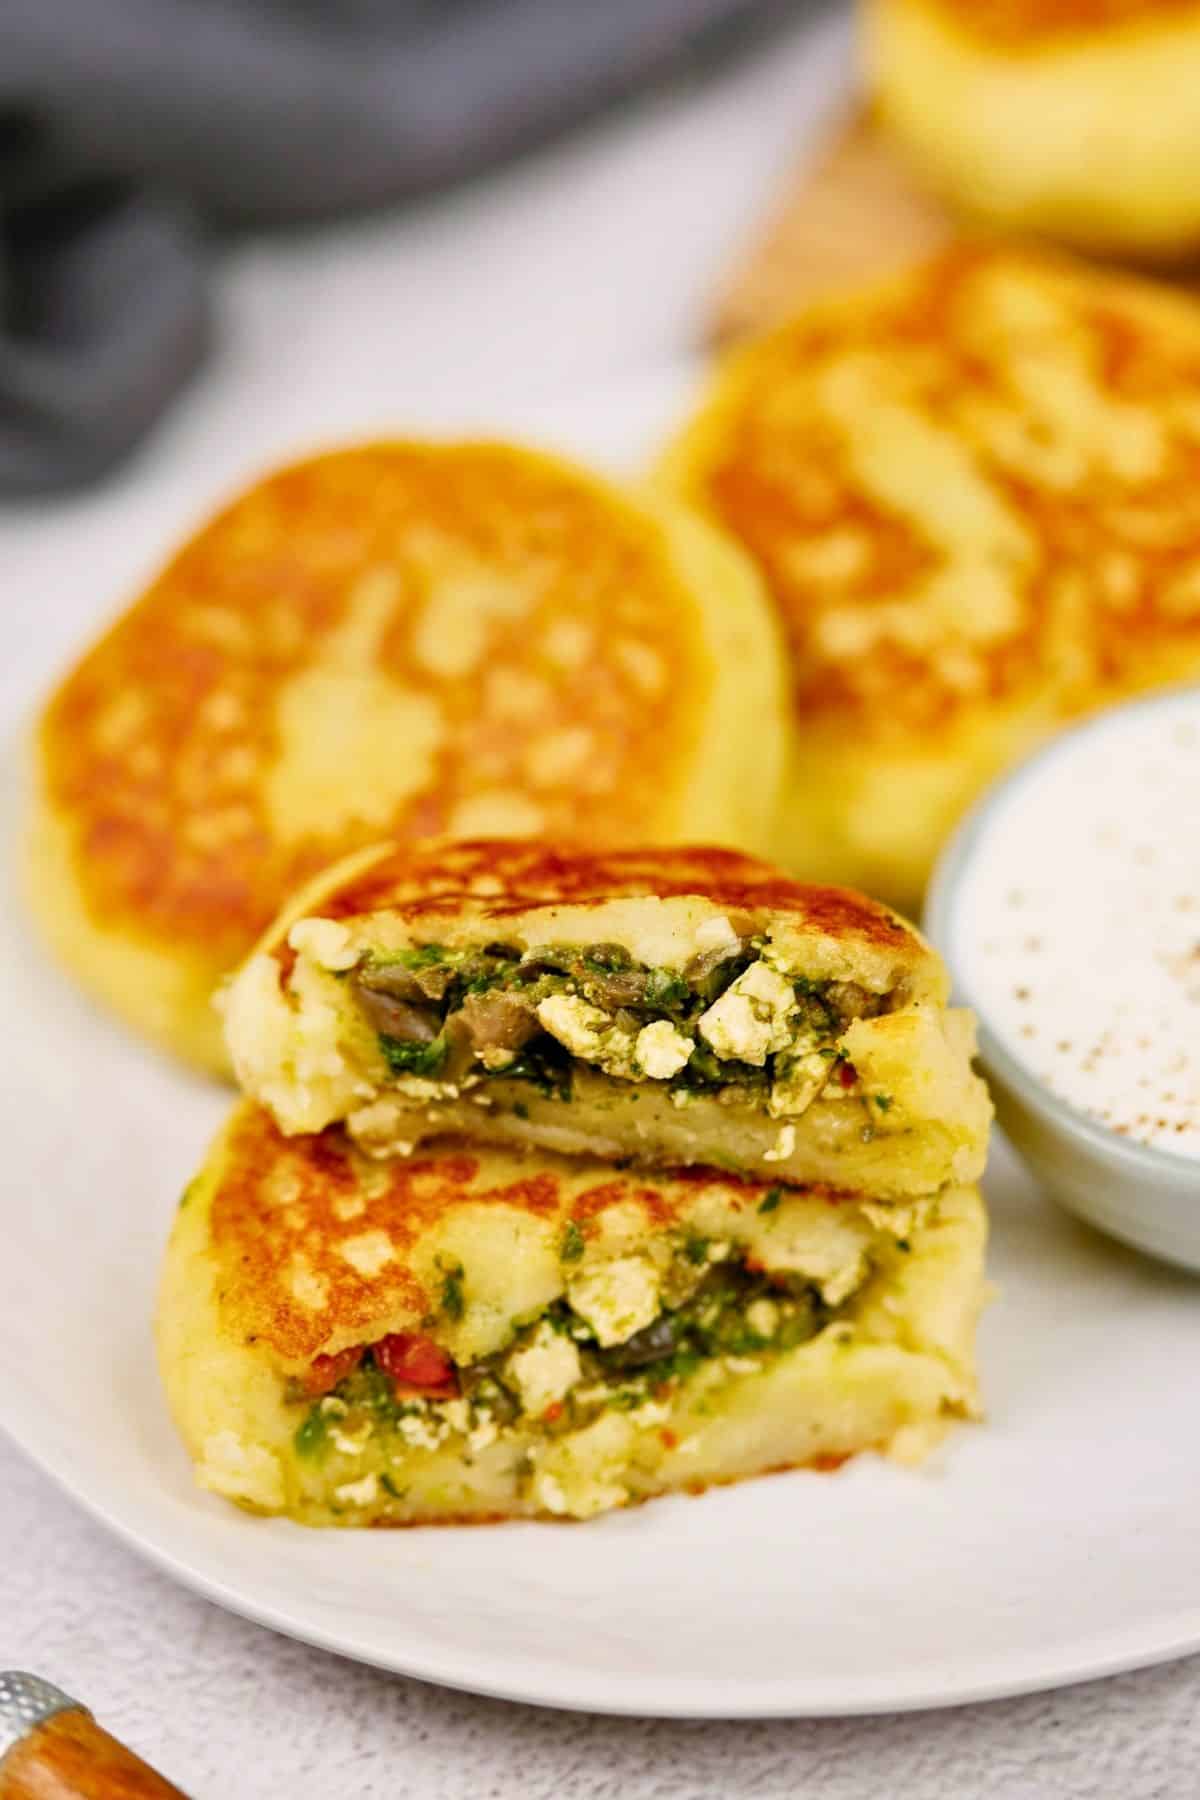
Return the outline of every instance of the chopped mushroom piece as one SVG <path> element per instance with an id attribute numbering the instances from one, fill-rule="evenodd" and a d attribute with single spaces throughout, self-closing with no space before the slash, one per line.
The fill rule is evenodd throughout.
<path id="1" fill-rule="evenodd" d="M 474 1045 L 480 1050 L 503 1050 L 516 1052 L 539 1032 L 539 1023 L 529 1001 L 520 995 L 501 991 L 490 991 L 482 994 L 468 994 L 459 1012 Z"/>
<path id="2" fill-rule="evenodd" d="M 359 986 L 360 1003 L 367 1018 L 376 1031 L 404 1043 L 431 1044 L 440 1032 L 440 1021 L 435 1011 L 425 1006 L 419 1007 L 374 990 Z"/>

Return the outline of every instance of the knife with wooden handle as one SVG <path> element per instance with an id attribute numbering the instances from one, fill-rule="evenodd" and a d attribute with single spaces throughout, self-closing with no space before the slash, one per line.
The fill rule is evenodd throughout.
<path id="1" fill-rule="evenodd" d="M 186 1796 L 102 1728 L 83 1705 L 40 1677 L 19 1671 L 0 1672 L 0 1800 L 187 1800 Z"/>

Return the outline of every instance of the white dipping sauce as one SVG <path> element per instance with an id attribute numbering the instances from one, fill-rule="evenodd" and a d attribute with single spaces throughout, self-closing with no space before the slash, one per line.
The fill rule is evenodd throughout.
<path id="1" fill-rule="evenodd" d="M 1116 709 L 1058 742 L 999 792 L 982 822 L 952 896 L 947 952 L 957 980 L 993 1038 L 1055 1093 L 1117 1134 L 1200 1162 L 1200 689 Z"/>

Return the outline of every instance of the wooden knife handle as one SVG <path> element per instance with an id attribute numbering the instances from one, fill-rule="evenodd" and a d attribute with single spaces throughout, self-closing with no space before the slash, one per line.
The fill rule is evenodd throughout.
<path id="1" fill-rule="evenodd" d="M 33 1677 L 0 1677 L 0 1684 L 24 1682 L 23 1694 L 33 1696 L 9 1724 L 7 1735 L 0 1739 L 0 1800 L 187 1800 L 185 1795 L 104 1730 L 84 1707 Z"/>

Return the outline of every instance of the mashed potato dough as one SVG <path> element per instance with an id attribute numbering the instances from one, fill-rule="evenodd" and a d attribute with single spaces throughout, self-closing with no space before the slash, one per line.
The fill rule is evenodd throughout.
<path id="1" fill-rule="evenodd" d="M 944 838 L 988 781 L 1067 721 L 1143 689 L 1200 675 L 1200 310 L 1191 299 L 1133 280 L 1010 248 L 960 245 L 895 281 L 817 305 L 732 359 L 664 462 L 662 478 L 744 543 L 767 577 L 789 637 L 795 738 L 774 854 L 806 879 L 848 882 L 913 910 Z"/>
<path id="2" fill-rule="evenodd" d="M 476 842 L 378 849 L 327 873 L 288 909 L 232 983 L 226 1008 L 230 1048 L 241 1086 L 291 1135 L 342 1123 L 362 1149 L 390 1156 L 439 1133 L 659 1164 L 710 1164 L 793 1183 L 822 1182 L 878 1199 L 911 1197 L 978 1178 L 985 1154 L 991 1104 L 971 1065 L 974 1032 L 969 1015 L 948 1009 L 943 964 L 910 925 L 859 894 L 789 882 L 769 866 L 727 851 L 686 849 L 597 854 L 543 844 Z"/>
<path id="3" fill-rule="evenodd" d="M 974 1328 L 982 1297 L 985 1217 L 977 1192 L 964 1186 L 909 1207 L 857 1205 L 824 1190 L 793 1191 L 705 1171 L 637 1177 L 598 1163 L 441 1144 L 410 1159 L 372 1162 L 338 1132 L 287 1140 L 260 1108 L 241 1106 L 183 1199 L 167 1256 L 158 1316 L 159 1359 L 170 1402 L 202 1485 L 253 1511 L 286 1514 L 306 1524 L 360 1526 L 529 1516 L 582 1519 L 656 1495 L 799 1465 L 827 1466 L 868 1448 L 916 1459 L 953 1419 L 975 1412 Z"/>
<path id="4" fill-rule="evenodd" d="M 38 736 L 39 802 L 31 842 L 32 901 L 51 941 L 79 980 L 141 1030 L 193 1062 L 222 1069 L 225 1055 L 211 999 L 215 984 L 243 957 L 298 883 L 346 853 L 386 836 L 575 834 L 594 844 L 703 837 L 760 848 L 777 801 L 786 709 L 782 650 L 756 574 L 741 553 L 676 504 L 635 500 L 574 466 L 505 444 L 389 442 L 332 452 L 279 471 L 248 489 L 184 545 L 141 597 L 70 673 L 48 705 Z"/>
<path id="5" fill-rule="evenodd" d="M 1200 18 L 1198 0 L 867 0 L 862 9 L 865 62 L 881 114 L 924 176 L 953 206 L 992 226 L 1050 237 L 1083 249 L 1172 262 L 1192 258 L 1200 247 Z"/>

